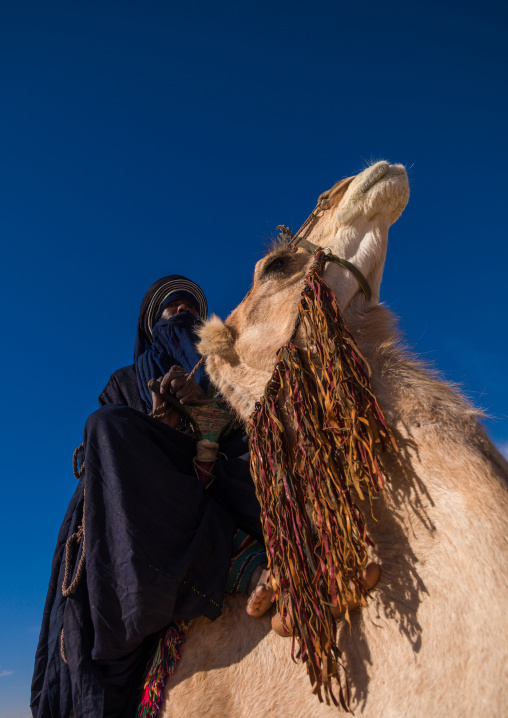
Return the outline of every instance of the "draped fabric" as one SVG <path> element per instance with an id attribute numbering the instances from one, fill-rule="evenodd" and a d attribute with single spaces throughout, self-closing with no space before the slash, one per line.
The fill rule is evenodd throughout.
<path id="1" fill-rule="evenodd" d="M 200 322 L 190 312 L 184 312 L 167 320 L 159 319 L 153 329 L 151 346 L 136 358 L 135 364 L 139 390 L 148 412 L 152 410 L 152 397 L 151 392 L 148 388 L 148 381 L 165 375 L 173 365 L 180 365 L 189 373 L 199 361 L 201 357 L 195 348 L 195 344 L 198 338 L 194 331 L 195 326 Z M 209 388 L 209 380 L 202 366 L 194 377 L 206 395 Z"/>
<path id="2" fill-rule="evenodd" d="M 98 401 L 100 407 L 110 404 L 118 404 L 124 406 L 128 406 L 143 413 L 147 413 L 147 409 L 139 391 L 138 382 L 135 365 L 129 365 L 114 372 L 111 376 L 106 386 L 99 396 Z"/>
<path id="3" fill-rule="evenodd" d="M 132 717 L 146 660 L 158 632 L 172 621 L 205 615 L 212 619 L 220 615 L 230 563 L 233 535 L 237 525 L 261 538 L 258 506 L 250 476 L 246 439 L 242 432 L 237 432 L 220 445 L 228 459 L 220 455 L 216 467 L 217 491 L 207 491 L 193 473 L 194 440 L 168 426 L 128 407 L 107 405 L 90 416 L 85 427 L 85 473 L 76 490 L 61 529 L 55 553 L 34 674 L 31 705 L 35 718 L 67 718 L 72 705 L 75 718 Z M 86 568 L 75 592 L 67 599 L 62 596 L 65 543 L 81 522 L 85 489 Z M 60 644 L 62 628 L 68 664 L 61 659 Z M 79 556 L 73 555 L 74 566 Z"/>

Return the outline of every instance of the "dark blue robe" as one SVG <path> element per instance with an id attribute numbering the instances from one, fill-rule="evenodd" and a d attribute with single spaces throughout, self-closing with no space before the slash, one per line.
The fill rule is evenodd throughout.
<path id="1" fill-rule="evenodd" d="M 222 443 L 216 467 L 216 479 L 207 491 L 195 475 L 192 460 L 195 453 L 195 440 L 148 416 L 137 386 L 135 366 L 116 371 L 99 399 L 102 407 L 88 418 L 85 429 L 85 475 L 79 482 L 61 528 L 55 552 L 33 678 L 31 706 L 34 718 L 68 718 L 72 707 L 76 718 L 133 718 L 144 667 L 158 632 L 173 620 L 207 616 L 212 619 L 220 615 L 229 567 L 233 533 L 237 526 L 263 542 L 259 507 L 250 475 L 247 439 L 241 429 L 230 434 Z M 65 543 L 81 523 L 85 487 L 86 564 L 82 578 L 72 596 L 64 598 L 61 590 L 64 573 Z M 62 660 L 60 647 L 62 628 L 68 664 Z M 80 556 L 73 555 L 74 567 Z"/>

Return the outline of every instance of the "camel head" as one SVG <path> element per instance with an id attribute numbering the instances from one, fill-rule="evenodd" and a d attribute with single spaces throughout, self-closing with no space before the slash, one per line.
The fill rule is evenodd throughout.
<path id="1" fill-rule="evenodd" d="M 295 253 L 287 244 L 280 243 L 256 264 L 252 288 L 241 303 L 224 322 L 214 315 L 201 329 L 198 349 L 206 359 L 207 370 L 219 390 L 243 419 L 247 419 L 262 394 L 276 361 L 276 352 L 290 337 L 293 331 L 304 278 L 312 261 L 313 255 L 300 247 Z M 387 245 L 389 228 L 398 218 L 407 204 L 409 193 L 407 175 L 404 167 L 382 161 L 368 167 L 358 175 L 339 181 L 328 191 L 320 195 L 315 212 L 316 218 L 306 239 L 317 246 L 329 247 L 332 253 L 354 264 L 364 275 L 371 288 L 371 302 L 378 302 Z M 323 276 L 336 295 L 343 314 L 353 301 L 367 303 L 355 278 L 347 270 L 329 262 Z"/>

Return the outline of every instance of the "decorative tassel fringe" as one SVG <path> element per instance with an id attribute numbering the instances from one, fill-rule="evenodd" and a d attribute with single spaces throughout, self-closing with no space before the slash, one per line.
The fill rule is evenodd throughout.
<path id="1" fill-rule="evenodd" d="M 367 565 L 367 545 L 371 545 L 361 511 L 354 503 L 354 495 L 362 499 L 367 495 L 372 505 L 373 493 L 383 491 L 383 478 L 376 455 L 389 445 L 396 446 L 370 386 L 370 370 L 355 341 L 345 326 L 334 293 L 320 277 L 326 257 L 319 251 L 306 278 L 299 310 L 299 323 L 305 339 L 306 351 L 300 352 L 291 340 L 279 350 L 273 375 L 249 422 L 251 468 L 262 510 L 265 538 L 278 608 L 284 622 L 293 622 L 293 660 L 295 656 L 295 638 L 299 645 L 298 655 L 306 665 L 314 691 L 322 702 L 322 688 L 327 702 L 338 704 L 331 687 L 332 677 L 338 681 L 340 705 L 349 711 L 349 693 L 347 679 L 341 676 L 340 651 L 337 644 L 337 627 L 329 606 L 347 606 L 348 599 L 365 603 L 361 574 Z M 347 607 L 344 615 L 349 622 Z"/>
<path id="2" fill-rule="evenodd" d="M 166 681 L 174 672 L 181 656 L 183 642 L 190 625 L 190 621 L 173 621 L 168 627 L 161 632 L 157 647 L 149 664 L 145 676 L 140 703 L 139 703 L 136 718 L 156 718 L 159 712 L 162 703 Z"/>

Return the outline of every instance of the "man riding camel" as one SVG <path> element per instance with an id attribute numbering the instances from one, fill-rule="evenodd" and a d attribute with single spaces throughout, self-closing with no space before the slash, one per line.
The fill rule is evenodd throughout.
<path id="1" fill-rule="evenodd" d="M 58 537 L 34 671 L 31 705 L 34 718 L 93 718 L 126 718 L 135 715 L 140 683 L 158 633 L 172 621 L 189 620 L 203 615 L 213 620 L 220 616 L 233 553 L 233 537 L 238 528 L 258 543 L 242 569 L 244 586 L 251 592 L 246 611 L 256 618 L 270 609 L 272 592 L 267 572 L 259 507 L 249 469 L 248 441 L 242 427 L 233 423 L 222 436 L 211 483 L 205 482 L 195 463 L 196 441 L 189 431 L 185 414 L 173 405 L 166 413 L 157 412 L 164 400 L 149 390 L 148 381 L 161 377 L 161 394 L 169 392 L 184 406 L 200 402 L 209 395 L 209 379 L 201 366 L 190 380 L 188 376 L 201 358 L 195 349 L 196 325 L 207 317 L 207 301 L 200 287 L 183 276 L 171 275 L 155 282 L 144 297 L 140 311 L 133 364 L 114 372 L 99 399 L 100 408 L 86 422 L 79 484 L 69 506 Z M 377 581 L 378 569 L 374 565 L 365 578 L 369 587 Z M 278 616 L 273 617 L 273 628 L 281 635 L 288 635 Z"/>

